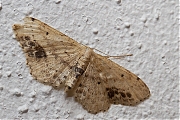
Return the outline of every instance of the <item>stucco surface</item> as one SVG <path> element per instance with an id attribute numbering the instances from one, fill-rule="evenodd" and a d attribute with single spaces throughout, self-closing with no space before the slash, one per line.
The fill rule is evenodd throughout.
<path id="1" fill-rule="evenodd" d="M 100 0 L 36 0 L 29 1 L 27 0 L 2 0 L 0 3 L 0 118 L 15 119 L 25 119 L 44 118 L 48 119 L 52 118 L 57 119 L 109 119 L 178 119 L 179 115 L 179 70 L 178 25 L 178 0 Z M 19 44 L 15 39 L 11 26 L 15 23 L 21 23 L 24 16 L 31 16 L 39 19 L 43 21 L 81 43 L 93 48 L 95 48 L 109 55 L 133 54 L 133 56 L 120 59 L 112 59 L 112 60 L 136 74 L 147 84 L 151 92 L 151 97 L 137 106 L 131 107 L 120 105 L 112 105 L 110 109 L 107 112 L 94 115 L 89 113 L 83 109 L 81 105 L 74 101 L 73 97 L 67 97 L 63 90 L 56 90 L 51 87 L 42 84 L 33 79 L 29 72 L 29 69 L 26 65 L 26 60 L 21 48 L 20 49 Z"/>

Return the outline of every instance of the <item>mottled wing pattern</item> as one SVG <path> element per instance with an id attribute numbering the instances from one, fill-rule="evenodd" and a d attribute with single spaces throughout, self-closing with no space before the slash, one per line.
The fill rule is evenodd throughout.
<path id="1" fill-rule="evenodd" d="M 20 42 L 22 48 L 26 55 L 27 63 L 30 68 L 32 76 L 39 81 L 56 87 L 60 87 L 61 82 L 65 84 L 65 90 L 67 91 L 73 87 L 75 97 L 78 102 L 82 104 L 85 109 L 92 113 L 96 113 L 108 110 L 111 104 L 135 105 L 144 100 L 150 96 L 150 92 L 148 88 L 144 82 L 138 77 L 129 71 L 108 59 L 96 53 L 90 48 L 80 44 L 75 41 L 62 33 L 56 30 L 44 23 L 34 18 L 28 17 L 24 19 L 25 23 L 22 25 L 16 23 L 13 27 L 17 40 Z"/>
<path id="2" fill-rule="evenodd" d="M 76 65 L 77 63 L 80 58 L 84 53 L 86 47 L 78 43 L 62 33 L 56 30 L 44 23 L 34 18 L 28 17 L 27 16 L 24 20 L 25 23 L 23 25 L 17 24 L 13 25 L 13 29 L 15 33 L 16 37 L 16 38 L 20 43 L 22 48 L 26 55 L 27 63 L 29 65 L 31 72 L 32 76 L 39 81 L 47 84 L 51 84 L 52 86 L 59 87 L 62 82 L 66 80 L 72 79 L 76 79 L 77 78 L 72 78 L 72 72 L 75 72 L 72 70 Z"/>
<path id="3" fill-rule="evenodd" d="M 93 52 L 88 66 L 86 70 L 82 76 L 81 75 L 80 79 L 78 83 L 78 86 L 75 92 L 75 96 L 76 100 L 82 104 L 85 109 L 92 113 L 97 113 L 101 111 L 105 111 L 109 108 L 110 104 L 134 105 L 137 105 L 139 102 L 144 100 L 150 96 L 150 92 L 148 88 L 144 82 L 138 77 L 129 71 L 104 57 Z"/>
<path id="4" fill-rule="evenodd" d="M 87 110 L 88 112 L 96 114 L 97 113 L 101 111 L 105 111 L 109 109 L 111 103 L 110 102 L 107 96 L 107 94 L 105 86 L 106 83 L 104 81 L 101 77 L 100 73 L 103 72 L 103 69 L 99 68 L 99 66 L 95 66 L 99 64 L 95 62 L 101 62 L 95 56 L 91 56 L 91 60 L 88 65 L 86 70 L 83 75 L 79 78 L 79 80 L 77 84 L 77 88 L 75 88 L 75 98 L 78 102 L 82 104 L 83 108 Z"/>

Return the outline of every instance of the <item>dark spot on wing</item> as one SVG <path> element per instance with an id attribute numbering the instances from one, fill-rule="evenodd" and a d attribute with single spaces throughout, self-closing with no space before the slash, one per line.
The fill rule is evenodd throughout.
<path id="1" fill-rule="evenodd" d="M 43 48 L 40 46 L 36 46 L 38 44 L 34 43 L 36 44 L 30 43 L 32 46 L 30 47 L 28 48 L 27 53 L 29 57 L 33 57 L 40 58 L 47 57 L 45 52 Z M 35 45 L 35 47 L 33 48 L 31 47 L 33 46 Z"/>
<path id="2" fill-rule="evenodd" d="M 36 20 L 34 19 L 36 18 L 31 18 L 32 21 Z"/>
<path id="3" fill-rule="evenodd" d="M 120 92 L 121 96 L 124 98 L 127 96 L 122 92 Z"/>
<path id="4" fill-rule="evenodd" d="M 139 76 L 138 78 L 137 76 L 137 80 L 140 80 Z"/>
<path id="5" fill-rule="evenodd" d="M 55 79 L 59 76 L 56 74 L 55 74 L 53 75 L 53 79 Z"/>
<path id="6" fill-rule="evenodd" d="M 124 77 L 124 74 L 121 74 L 121 77 Z"/>
<path id="7" fill-rule="evenodd" d="M 85 77 L 88 77 L 88 74 L 85 74 Z"/>
<path id="8" fill-rule="evenodd" d="M 108 92 L 109 99 L 110 98 L 114 97 L 114 90 L 113 92 L 112 90 Z"/>
<path id="9" fill-rule="evenodd" d="M 126 94 L 130 99 L 132 95 L 128 92 Z"/>
<path id="10" fill-rule="evenodd" d="M 30 47 L 28 51 L 31 51 L 32 54 L 33 52 L 34 56 L 34 57 L 39 58 L 43 58 L 47 57 L 45 50 L 42 48 L 44 47 L 41 47 L 34 39 L 34 42 L 29 43 L 33 46 L 35 46 L 33 49 L 31 48 Z"/>
<path id="11" fill-rule="evenodd" d="M 50 33 L 46 32 L 46 36 L 47 35 Z"/>
<path id="12" fill-rule="evenodd" d="M 62 77 L 66 79 L 67 77 L 68 76 L 64 76 Z"/>
<path id="13" fill-rule="evenodd" d="M 115 94 L 118 94 L 118 91 L 115 91 Z"/>
<path id="14" fill-rule="evenodd" d="M 40 49 L 37 49 L 39 50 L 35 52 L 35 56 L 38 58 L 41 58 L 46 57 L 46 54 L 44 50 Z"/>
<path id="15" fill-rule="evenodd" d="M 80 75 L 81 74 L 76 74 L 75 78 L 76 77 L 77 79 Z"/>
<path id="16" fill-rule="evenodd" d="M 31 46 L 35 46 L 35 43 L 31 41 L 30 41 L 27 43 Z"/>
<path id="17" fill-rule="evenodd" d="M 30 37 L 28 36 L 23 37 L 26 39 L 24 40 L 30 40 Z"/>
<path id="18" fill-rule="evenodd" d="M 118 94 L 118 89 L 114 87 L 110 88 L 106 88 L 106 91 L 108 92 L 108 96 L 111 100 L 115 95 L 116 94 Z"/>

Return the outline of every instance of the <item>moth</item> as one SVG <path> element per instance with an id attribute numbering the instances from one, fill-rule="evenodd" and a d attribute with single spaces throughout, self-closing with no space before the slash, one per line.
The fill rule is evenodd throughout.
<path id="1" fill-rule="evenodd" d="M 30 17 L 24 17 L 24 24 L 16 24 L 12 26 L 17 40 L 20 44 L 26 56 L 27 64 L 30 68 L 30 72 L 33 77 L 38 81 L 42 83 L 47 84 L 56 88 L 60 88 L 61 85 L 64 85 L 65 91 L 67 92 L 73 89 L 73 94 L 76 100 L 89 112 L 95 114 L 101 112 L 107 111 L 111 104 L 120 104 L 125 105 L 132 106 L 136 105 L 150 96 L 150 91 L 146 84 L 136 75 L 107 58 L 107 56 L 103 56 L 94 52 L 92 48 L 88 47 L 77 42 L 69 37 L 37 19 Z"/>

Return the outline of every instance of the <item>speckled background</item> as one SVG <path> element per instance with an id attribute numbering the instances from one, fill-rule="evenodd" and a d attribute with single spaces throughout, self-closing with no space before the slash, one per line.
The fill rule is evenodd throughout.
<path id="1" fill-rule="evenodd" d="M 0 118 L 17 119 L 27 118 L 29 119 L 38 118 L 55 119 L 59 118 L 64 119 L 119 119 L 166 119 L 178 119 L 179 115 L 179 74 L 178 70 L 179 66 L 178 32 L 178 0 L 100 0 L 36 0 L 29 1 L 27 0 L 2 0 L 0 3 Z M 81 107 L 81 105 L 74 101 L 73 97 L 66 97 L 65 93 L 62 90 L 58 91 L 49 86 L 46 86 L 34 80 L 29 73 L 29 69 L 26 65 L 26 60 L 21 48 L 19 47 L 19 43 L 15 40 L 11 26 L 15 23 L 21 23 L 24 16 L 31 16 L 39 19 L 43 21 L 81 43 L 93 48 L 95 48 L 109 55 L 133 54 L 133 56 L 120 59 L 111 59 L 136 74 L 147 84 L 151 92 L 151 97 L 137 106 L 135 107 L 131 107 L 119 105 L 112 105 L 110 109 L 107 112 L 94 115 L 89 113 Z"/>

